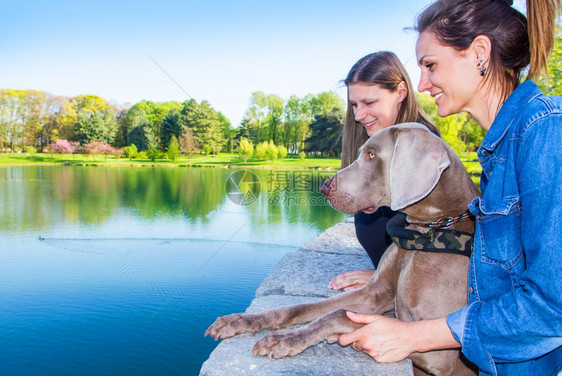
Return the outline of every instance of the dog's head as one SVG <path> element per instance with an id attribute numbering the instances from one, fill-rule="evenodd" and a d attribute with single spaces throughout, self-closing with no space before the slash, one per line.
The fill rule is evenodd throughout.
<path id="1" fill-rule="evenodd" d="M 327 197 L 334 208 L 345 213 L 354 213 L 358 211 L 372 212 L 381 206 L 389 206 L 394 210 L 400 210 L 425 198 L 436 186 L 442 173 L 450 164 L 447 148 L 445 142 L 429 131 L 425 126 L 415 123 L 406 123 L 393 126 L 380 131 L 368 139 L 366 143 L 361 147 L 357 160 L 349 166 L 336 174 L 322 185 L 321 192 Z"/>

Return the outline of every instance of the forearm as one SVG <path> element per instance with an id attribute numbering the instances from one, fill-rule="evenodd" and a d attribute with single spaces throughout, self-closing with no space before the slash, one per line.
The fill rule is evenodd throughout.
<path id="1" fill-rule="evenodd" d="M 454 338 L 451 331 L 448 326 L 445 318 L 438 318 L 440 319 L 424 320 L 411 323 L 412 327 L 411 336 L 413 341 L 415 341 L 415 346 L 416 352 L 424 352 L 434 350 L 460 348 L 460 344 Z"/>
<path id="2" fill-rule="evenodd" d="M 459 348 L 460 344 L 455 340 L 448 326 L 445 318 L 412 322 L 406 322 L 395 319 L 377 315 L 356 314 L 348 311 L 348 318 L 357 323 L 367 324 L 354 332 L 341 335 L 338 342 L 344 346 L 354 343 L 354 348 L 365 352 L 379 362 L 394 362 L 402 360 L 414 352 L 424 352 L 433 350 Z"/>

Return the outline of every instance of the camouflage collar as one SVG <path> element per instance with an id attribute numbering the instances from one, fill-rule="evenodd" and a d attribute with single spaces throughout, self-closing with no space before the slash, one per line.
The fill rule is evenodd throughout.
<path id="1" fill-rule="evenodd" d="M 426 233 L 404 228 L 409 224 L 406 220 L 406 214 L 400 212 L 388 221 L 387 226 L 387 232 L 391 237 L 394 243 L 401 248 L 408 250 L 416 250 L 428 252 L 449 253 L 464 255 L 470 257 L 472 250 L 474 234 L 443 228 L 432 228 Z"/>

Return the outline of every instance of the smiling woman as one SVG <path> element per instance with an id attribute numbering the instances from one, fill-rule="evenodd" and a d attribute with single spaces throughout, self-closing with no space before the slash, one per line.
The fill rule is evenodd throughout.
<path id="1" fill-rule="evenodd" d="M 360 146 L 371 136 L 383 129 L 398 123 L 415 122 L 423 124 L 435 134 L 440 133 L 421 108 L 414 94 L 409 76 L 397 56 L 393 52 L 381 51 L 362 57 L 351 69 L 344 81 L 347 88 L 347 111 L 343 134 L 342 161 L 342 168 L 351 164 L 357 157 Z M 375 268 L 392 239 L 386 234 L 386 223 L 397 213 L 384 206 L 369 214 L 362 211 L 355 214 L 355 227 L 358 239 L 369 255 Z M 373 270 L 356 270 L 338 275 L 330 282 L 329 287 L 335 289 L 355 289 L 364 285 L 373 274 Z"/>

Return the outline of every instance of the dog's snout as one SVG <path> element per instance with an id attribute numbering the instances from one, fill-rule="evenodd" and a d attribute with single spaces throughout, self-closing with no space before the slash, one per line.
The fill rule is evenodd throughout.
<path id="1" fill-rule="evenodd" d="M 333 177 L 323 183 L 320 188 L 320 192 L 325 196 L 327 197 L 330 193 L 332 191 Z"/>

